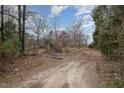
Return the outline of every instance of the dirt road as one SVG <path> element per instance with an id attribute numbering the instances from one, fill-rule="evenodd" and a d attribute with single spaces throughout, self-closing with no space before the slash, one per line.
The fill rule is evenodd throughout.
<path id="1" fill-rule="evenodd" d="M 47 69 L 41 70 L 40 72 L 40 70 L 30 78 L 29 78 L 20 84 L 22 85 L 18 87 L 31 87 L 36 88 L 40 87 L 47 88 L 69 88 L 67 87 L 73 88 L 90 87 L 101 87 L 102 85 L 102 81 L 100 77 L 100 74 L 99 61 L 101 61 L 100 55 L 102 55 L 96 52 L 92 51 L 88 52 L 87 50 L 87 53 L 83 54 L 82 58 L 80 53 L 80 56 L 79 54 L 77 55 L 65 57 L 60 61 L 61 63 L 56 66 L 51 67 Z"/>
<path id="2" fill-rule="evenodd" d="M 14 66 L 11 66 L 11 72 L 5 73 L 3 73 L 5 74 L 0 76 L 0 87 L 14 87 L 39 88 L 73 88 L 96 87 L 103 87 L 102 81 L 101 70 L 100 66 L 103 64 L 100 64 L 104 62 L 102 54 L 98 51 L 93 49 L 86 48 L 82 48 L 80 49 L 71 49 L 66 53 L 56 53 L 40 55 L 32 56 L 26 56 L 24 59 L 22 58 L 16 60 Z"/>

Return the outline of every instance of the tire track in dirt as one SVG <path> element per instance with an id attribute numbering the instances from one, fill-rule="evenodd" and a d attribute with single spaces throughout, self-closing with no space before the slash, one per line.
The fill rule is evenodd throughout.
<path id="1" fill-rule="evenodd" d="M 96 64 L 93 62 L 87 62 L 87 64 L 85 59 L 85 64 L 84 62 L 82 66 L 82 60 L 74 60 L 76 61 L 71 62 L 73 61 L 68 61 L 64 62 L 60 65 L 56 67 L 50 69 L 40 73 L 37 73 L 40 75 L 35 75 L 31 81 L 30 79 L 27 83 L 26 81 L 23 87 L 39 87 L 50 88 L 65 87 L 69 87 L 73 88 L 77 87 L 81 88 L 79 87 L 100 87 L 100 83 L 99 80 L 100 82 L 99 78 L 100 79 L 96 70 Z"/>
<path id="2" fill-rule="evenodd" d="M 102 79 L 100 76 L 100 66 L 99 66 L 102 61 L 103 63 L 103 58 L 101 53 L 98 51 L 91 49 L 82 49 L 84 50 L 77 52 L 79 53 L 72 53 L 71 55 L 67 55 L 63 56 L 62 60 L 57 61 L 57 58 L 56 61 L 60 63 L 54 64 L 53 65 L 46 68 L 43 68 L 39 66 L 40 67 L 36 68 L 29 73 L 32 73 L 26 76 L 28 77 L 21 82 L 18 83 L 20 84 L 16 84 L 10 87 L 18 87 L 35 88 L 86 88 L 102 87 Z M 57 55 L 61 57 L 61 55 L 55 54 Z"/>

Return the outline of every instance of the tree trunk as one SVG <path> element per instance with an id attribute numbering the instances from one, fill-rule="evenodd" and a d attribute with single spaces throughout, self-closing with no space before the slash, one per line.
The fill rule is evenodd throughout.
<path id="1" fill-rule="evenodd" d="M 25 19 L 26 7 L 27 6 L 23 5 L 23 24 L 22 37 L 22 53 L 24 56 L 25 48 Z"/>
<path id="2" fill-rule="evenodd" d="M 1 43 L 4 43 L 5 39 L 4 34 L 4 5 L 1 5 Z M 1 59 L 0 57 L 1 61 L 0 59 L 1 65 L 0 63 L 1 67 L 0 65 L 0 71 L 4 72 L 5 62 L 5 53 L 3 52 L 1 52 Z"/>
<path id="3" fill-rule="evenodd" d="M 39 50 L 40 46 L 40 35 L 38 30 L 37 39 L 37 47 Z"/>
<path id="4" fill-rule="evenodd" d="M 3 13 L 4 9 L 4 5 L 1 5 L 1 43 L 5 42 L 4 41 L 4 18 Z"/>
<path id="5" fill-rule="evenodd" d="M 5 39 L 4 36 L 4 13 L 3 15 L 4 9 L 4 5 L 1 5 L 1 43 L 3 43 Z M 3 60 L 0 60 L 3 64 L 5 60 L 5 53 L 3 52 L 1 52 L 1 59 Z"/>
<path id="6" fill-rule="evenodd" d="M 18 27 L 19 33 L 19 40 L 20 44 L 19 48 L 19 52 L 22 53 L 21 44 L 22 39 L 21 38 L 21 33 L 22 35 L 21 30 L 21 7 L 22 6 L 18 5 L 18 23 L 19 29 Z"/>

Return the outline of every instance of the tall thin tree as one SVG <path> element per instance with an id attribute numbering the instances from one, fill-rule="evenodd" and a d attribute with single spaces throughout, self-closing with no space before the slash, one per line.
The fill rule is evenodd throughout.
<path id="1" fill-rule="evenodd" d="M 4 41 L 4 5 L 1 5 L 1 43 L 5 42 Z M 4 52 L 1 52 L 1 56 L 2 58 L 1 62 L 4 63 L 5 59 L 4 61 L 5 56 Z"/>
<path id="2" fill-rule="evenodd" d="M 23 5 L 23 23 L 22 36 L 22 53 L 24 56 L 25 48 L 25 22 L 26 18 L 25 20 L 26 12 L 26 7 L 27 6 Z"/>
<path id="3" fill-rule="evenodd" d="M 1 5 L 1 41 L 3 44 L 4 40 L 4 12 L 3 14 L 4 10 L 4 5 Z"/>
<path id="4" fill-rule="evenodd" d="M 21 32 L 22 27 L 21 29 L 21 5 L 18 5 L 18 25 L 19 29 L 18 27 L 19 33 L 19 40 L 20 44 L 19 48 L 19 52 L 22 53 L 21 44 L 21 39 L 22 41 L 21 36 L 22 33 Z"/>

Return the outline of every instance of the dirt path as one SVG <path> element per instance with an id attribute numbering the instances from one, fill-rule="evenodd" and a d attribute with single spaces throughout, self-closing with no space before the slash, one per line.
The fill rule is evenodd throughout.
<path id="1" fill-rule="evenodd" d="M 45 71 L 34 76 L 33 77 L 30 81 L 29 79 L 28 81 L 23 83 L 22 87 L 44 87 L 48 88 L 55 87 L 53 88 L 60 87 L 74 87 L 72 88 L 79 87 L 100 87 L 99 80 L 98 75 L 96 71 L 96 64 L 92 64 L 92 63 L 85 64 L 81 66 L 80 66 L 81 64 L 80 63 L 70 62 L 68 64 L 64 64 L 61 66 L 57 66 L 56 68 L 52 68 L 51 71 Z"/>
<path id="2" fill-rule="evenodd" d="M 85 57 L 81 58 L 81 55 L 76 55 L 72 57 L 69 56 L 63 59 L 59 65 L 52 67 L 43 71 L 39 71 L 38 73 L 34 75 L 29 79 L 23 82 L 22 81 L 21 87 L 44 87 L 48 88 L 55 87 L 53 88 L 60 87 L 74 87 L 72 88 L 79 87 L 101 87 L 101 79 L 99 75 L 100 67 L 99 69 L 98 63 L 99 59 L 101 59 L 99 54 L 97 52 L 91 51 L 91 52 L 86 54 L 87 57 Z M 93 58 L 95 57 L 96 59 Z M 88 58 L 89 57 L 91 58 Z"/>
<path id="3" fill-rule="evenodd" d="M 74 88 L 91 87 L 102 87 L 102 78 L 100 76 L 100 70 L 99 63 L 102 62 L 102 57 L 100 53 L 96 51 L 87 49 L 89 50 L 81 50 L 84 52 L 79 53 L 77 52 L 74 54 L 67 56 L 63 56 L 62 60 L 58 61 L 60 63 L 56 65 L 54 65 L 48 68 L 44 68 L 40 67 L 36 68 L 29 73 L 31 73 L 29 77 L 29 74 L 26 79 L 23 80 L 18 82 L 18 85 L 17 83 L 11 86 L 12 87 L 26 87 L 41 88 L 39 87 L 46 88 Z M 56 58 L 57 56 L 61 57 L 61 54 L 56 54 Z"/>

